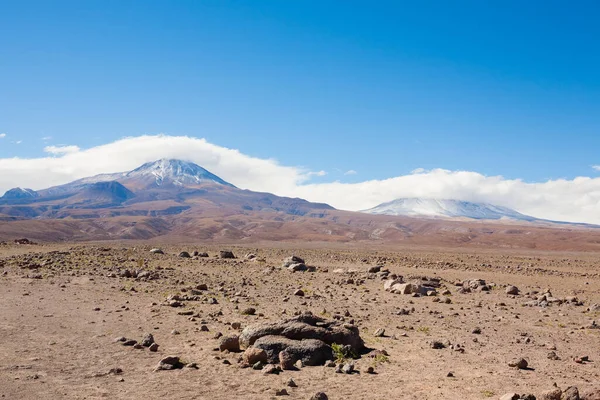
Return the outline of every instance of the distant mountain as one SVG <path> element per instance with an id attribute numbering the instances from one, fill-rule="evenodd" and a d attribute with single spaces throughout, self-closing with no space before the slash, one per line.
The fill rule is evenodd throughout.
<path id="1" fill-rule="evenodd" d="M 38 197 L 38 193 L 31 189 L 17 187 L 10 190 L 6 192 L 2 198 L 8 201 L 12 200 L 15 201 L 20 201 L 32 199 Z"/>
<path id="2" fill-rule="evenodd" d="M 536 221 L 536 218 L 522 214 L 509 208 L 485 203 L 478 203 L 448 199 L 416 198 L 400 198 L 363 211 L 364 213 L 385 215 L 438 218 L 466 218 L 482 220 L 500 220 L 504 219 L 522 221 Z"/>
<path id="3" fill-rule="evenodd" d="M 125 184 L 129 183 L 138 187 L 150 188 L 153 187 L 162 187 L 170 185 L 178 186 L 182 187 L 192 185 L 196 185 L 204 183 L 215 183 L 226 186 L 233 187 L 235 186 L 227 182 L 203 168 L 193 163 L 174 159 L 162 159 L 157 161 L 147 163 L 119 178 L 119 181 Z"/>
<path id="4" fill-rule="evenodd" d="M 192 210 L 196 211 L 217 210 L 230 213 L 244 213 L 258 211 L 281 212 L 292 215 L 304 215 L 314 210 L 334 210 L 326 204 L 312 203 L 305 200 L 288 198 L 240 189 L 194 163 L 175 159 L 162 159 L 157 161 L 147 163 L 129 172 L 99 175 L 80 179 L 70 183 L 38 191 L 17 188 L 9 190 L 4 196 L 0 197 L 0 214 L 4 217 L 49 219 L 78 218 L 97 218 L 109 216 L 158 216 L 178 214 Z"/>

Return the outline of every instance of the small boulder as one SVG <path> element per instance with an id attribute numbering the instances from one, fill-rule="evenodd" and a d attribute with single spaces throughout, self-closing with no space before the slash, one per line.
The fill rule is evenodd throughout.
<path id="1" fill-rule="evenodd" d="M 153 335 L 150 333 L 146 334 L 145 334 L 141 342 L 141 345 L 145 347 L 150 347 L 155 341 Z"/>
<path id="2" fill-rule="evenodd" d="M 278 359 L 279 357 L 279 364 L 282 370 L 294 370 L 295 368 L 294 363 L 295 365 L 296 359 L 295 357 L 294 357 L 288 352 L 284 350 L 284 351 L 279 352 Z"/>
<path id="3" fill-rule="evenodd" d="M 155 254 L 164 254 L 163 250 L 159 248 L 154 248 L 150 250 L 150 253 Z"/>
<path id="4" fill-rule="evenodd" d="M 282 266 L 283 268 L 287 268 L 294 264 L 303 264 L 306 262 L 301 258 L 297 256 L 293 255 L 289 257 L 284 259 L 283 262 Z"/>
<path id="5" fill-rule="evenodd" d="M 307 271 L 308 269 L 308 267 L 303 263 L 297 263 L 293 264 L 286 268 L 289 270 L 293 272 L 298 272 Z"/>
<path id="6" fill-rule="evenodd" d="M 251 347 L 246 349 L 242 356 L 243 362 L 247 365 L 253 365 L 259 362 L 266 364 L 268 359 L 267 354 L 264 350 L 255 347 Z"/>
<path id="7" fill-rule="evenodd" d="M 516 359 L 508 363 L 509 366 L 514 368 L 521 369 L 526 369 L 528 366 L 528 361 L 523 358 L 519 358 L 521 359 Z"/>
<path id="8" fill-rule="evenodd" d="M 168 356 L 162 359 L 161 359 L 159 363 L 155 369 L 155 371 L 166 370 L 179 369 L 183 368 L 184 364 L 180 361 L 179 357 L 175 356 Z"/>
<path id="9" fill-rule="evenodd" d="M 311 396 L 312 397 L 308 400 L 328 400 L 328 396 L 323 392 L 318 392 Z"/>
<path id="10" fill-rule="evenodd" d="M 220 250 L 220 258 L 225 259 L 234 259 L 235 257 L 232 251 L 226 251 L 222 250 L 221 252 Z"/>
<path id="11" fill-rule="evenodd" d="M 240 347 L 239 336 L 237 335 L 228 335 L 230 336 L 225 336 L 220 339 L 219 348 L 220 351 L 224 351 L 226 350 L 232 352 L 238 352 L 240 351 Z"/>
<path id="12" fill-rule="evenodd" d="M 555 388 L 544 392 L 539 396 L 539 400 L 561 400 L 562 394 L 562 390 L 559 388 Z"/>
<path id="13" fill-rule="evenodd" d="M 187 251 L 183 251 L 181 252 L 180 252 L 178 256 L 182 258 L 191 258 L 191 256 Z"/>
<path id="14" fill-rule="evenodd" d="M 520 291 L 517 286 L 510 285 L 506 287 L 505 292 L 508 295 L 518 295 Z"/>
<path id="15" fill-rule="evenodd" d="M 519 394 L 515 393 L 507 393 L 500 397 L 500 400 L 517 400 L 521 399 L 521 396 Z"/>
<path id="16" fill-rule="evenodd" d="M 377 273 L 381 271 L 382 267 L 381 265 L 376 265 L 378 266 L 372 266 L 368 268 L 368 273 Z"/>

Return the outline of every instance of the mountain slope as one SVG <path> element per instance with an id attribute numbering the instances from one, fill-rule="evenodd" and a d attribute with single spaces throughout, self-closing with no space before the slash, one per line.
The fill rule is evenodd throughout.
<path id="1" fill-rule="evenodd" d="M 214 183 L 231 187 L 236 187 L 203 168 L 193 163 L 180 160 L 170 159 L 162 159 L 157 161 L 147 163 L 117 179 L 125 185 L 134 186 L 139 189 L 142 188 L 154 188 L 172 185 L 182 187 L 207 183 Z"/>
<path id="2" fill-rule="evenodd" d="M 80 179 L 70 183 L 38 191 L 27 192 L 21 189 L 13 189 L 0 199 L 0 212 L 5 218 L 12 217 L 23 219 L 103 218 L 121 216 L 166 216 L 189 212 L 221 212 L 230 214 L 263 211 L 296 215 L 306 215 L 317 209 L 317 214 L 333 208 L 325 204 L 311 203 L 302 199 L 294 199 L 240 189 L 194 163 L 179 160 L 163 159 L 153 162 L 149 162 L 129 172 L 101 175 Z"/>
<path id="3" fill-rule="evenodd" d="M 536 221 L 536 218 L 525 215 L 508 208 L 485 203 L 477 203 L 465 201 L 446 199 L 414 198 L 402 198 L 381 204 L 373 208 L 361 212 L 384 215 L 444 218 L 466 218 L 482 220 L 495 220 L 506 219 L 522 221 Z"/>

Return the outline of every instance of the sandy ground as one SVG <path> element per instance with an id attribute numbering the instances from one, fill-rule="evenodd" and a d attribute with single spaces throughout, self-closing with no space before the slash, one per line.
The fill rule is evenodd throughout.
<path id="1" fill-rule="evenodd" d="M 214 257 L 222 247 L 163 245 L 164 255 L 150 254 L 151 245 L 125 243 L 97 245 L 0 245 L 0 325 L 0 396 L 7 399 L 161 399 L 271 399 L 278 389 L 286 388 L 291 399 L 309 399 L 316 391 L 324 391 L 332 399 L 474 399 L 497 398 L 507 392 L 540 394 L 556 385 L 564 389 L 575 384 L 582 392 L 598 383 L 600 329 L 588 328 L 600 312 L 587 310 L 593 303 L 600 303 L 599 254 L 445 250 L 441 249 L 383 249 L 321 248 L 298 245 L 252 248 L 231 247 L 238 259 L 225 260 Z M 219 353 L 216 333 L 240 333 L 230 325 L 240 321 L 242 328 L 251 324 L 277 321 L 303 310 L 328 318 L 354 319 L 368 348 L 385 350 L 390 356 L 374 359 L 366 356 L 354 361 L 359 374 L 336 374 L 333 368 L 317 366 L 271 375 L 238 366 L 239 353 Z M 385 292 L 382 277 L 366 272 L 374 264 L 400 275 L 438 277 L 450 292 L 451 303 L 434 302 L 434 297 L 416 297 Z M 544 292 L 548 287 L 556 299 L 575 295 L 584 305 L 556 304 L 547 307 L 523 306 L 538 295 L 527 295 L 533 291 Z M 201 284 L 208 286 L 200 301 L 186 301 L 181 309 L 166 305 L 166 298 Z M 123 346 L 113 340 L 120 335 L 138 340 L 150 332 L 160 346 L 157 352 Z M 196 362 L 199 368 L 153 372 L 160 358 L 173 354 L 188 362 Z M 480 278 L 495 285 L 491 291 L 460 294 L 454 281 Z M 283 258 L 293 254 L 303 257 L 317 272 L 292 273 L 280 267 Z M 156 272 L 158 280 L 143 281 L 118 276 L 125 269 Z M 207 251 L 211 257 L 185 259 L 177 256 L 180 251 Z M 520 370 L 507 365 L 519 356 L 528 360 L 530 369 Z M 461 346 L 464 352 L 452 348 L 434 349 L 429 344 L 435 340 Z M 504 285 L 518 285 L 521 295 L 507 296 Z M 241 315 L 246 307 L 256 307 L 256 315 Z M 574 358 L 588 355 L 590 362 L 576 363 Z M 374 337 L 377 328 L 385 328 L 385 337 Z M 297 389 L 285 386 L 290 377 L 297 383 Z M 257 260 L 244 260 L 246 253 L 256 254 Z M 414 310 L 408 315 L 398 315 L 398 309 Z M 553 348 L 560 360 L 547 358 Z M 305 293 L 304 297 L 292 295 L 300 287 Z M 178 314 L 191 309 L 196 317 Z M 123 371 L 120 375 L 108 372 L 117 367 Z M 366 374 L 369 365 L 375 368 L 375 374 Z"/>

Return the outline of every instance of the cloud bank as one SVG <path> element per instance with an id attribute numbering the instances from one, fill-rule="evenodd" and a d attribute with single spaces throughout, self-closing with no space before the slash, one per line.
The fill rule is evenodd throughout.
<path id="1" fill-rule="evenodd" d="M 214 145 L 203 139 L 181 136 L 156 135 L 125 138 L 111 143 L 87 149 L 80 149 L 76 146 L 48 146 L 44 150 L 53 156 L 28 159 L 18 158 L 0 158 L 0 193 L 17 186 L 39 189 L 102 173 L 111 173 L 131 170 L 146 162 L 164 158 L 177 158 L 195 162 L 224 179 L 241 188 L 274 193 L 278 195 L 304 198 L 311 201 L 328 203 L 337 208 L 355 211 L 370 208 L 381 203 L 401 197 L 431 197 L 490 203 L 512 208 L 525 214 L 547 219 L 600 224 L 600 178 L 580 177 L 570 180 L 561 179 L 535 183 L 530 183 L 517 179 L 506 179 L 501 176 L 487 176 L 471 171 L 452 171 L 441 169 L 428 170 L 416 169 L 409 174 L 382 180 L 373 180 L 356 183 L 331 182 L 327 183 L 309 183 L 311 177 L 325 175 L 324 171 L 314 172 L 303 168 L 282 165 L 273 159 L 262 159 L 246 155 L 236 150 Z"/>

